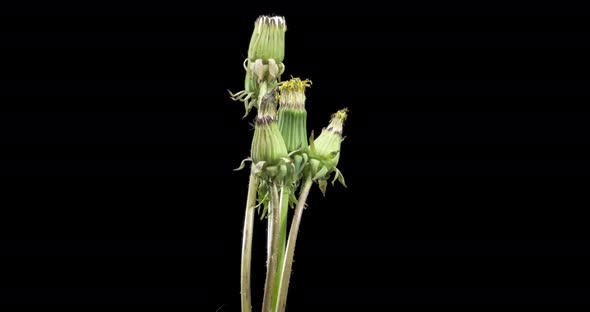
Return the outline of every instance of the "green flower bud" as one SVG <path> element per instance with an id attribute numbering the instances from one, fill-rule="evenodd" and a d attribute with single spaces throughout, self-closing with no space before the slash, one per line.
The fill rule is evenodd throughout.
<path id="1" fill-rule="evenodd" d="M 249 48 L 248 57 L 243 64 L 246 71 L 246 76 L 243 90 L 234 94 L 230 91 L 231 99 L 244 102 L 245 110 L 244 118 L 253 107 L 258 107 L 262 97 L 266 94 L 261 90 L 261 84 L 265 83 L 270 90 L 277 87 L 280 80 L 280 75 L 285 71 L 285 67 L 282 62 L 284 58 L 284 47 L 286 27 L 285 21 L 283 17 L 275 16 L 271 17 L 267 16 L 260 16 L 256 21 Z"/>
<path id="2" fill-rule="evenodd" d="M 320 135 L 313 142 L 314 146 L 313 151 L 310 151 L 310 156 L 319 160 L 321 160 L 328 169 L 336 168 L 339 160 L 342 137 L 343 124 L 347 117 L 348 109 L 345 108 L 332 115 L 331 121 L 328 127 L 323 129 Z"/>
<path id="3" fill-rule="evenodd" d="M 277 63 L 281 63 L 284 58 L 285 46 L 285 33 L 287 29 L 285 19 L 279 16 L 261 16 L 256 20 L 253 33 L 251 39 L 248 52 L 248 59 L 253 62 L 258 59 L 261 59 L 265 61 L 272 59 Z"/>
<path id="4" fill-rule="evenodd" d="M 308 145 L 306 119 L 307 121 L 307 113 L 305 109 L 305 88 L 311 86 L 311 80 L 302 80 L 297 77 L 282 83 L 279 88 L 280 92 L 279 103 L 279 128 L 284 139 L 289 152 L 295 151 L 299 149 L 306 149 Z"/>
<path id="5" fill-rule="evenodd" d="M 334 171 L 335 173 L 332 184 L 337 180 L 346 187 L 344 177 L 337 167 L 340 155 L 341 142 L 343 141 L 342 134 L 343 124 L 347 117 L 348 109 L 345 108 L 332 115 L 331 121 L 328 127 L 323 129 L 319 137 L 314 140 L 313 137 L 310 141 L 309 152 L 310 159 L 307 174 L 310 174 L 315 181 L 317 181 L 321 191 L 325 194 L 327 186 L 327 180 Z"/>
<path id="6" fill-rule="evenodd" d="M 275 96 L 274 95 L 275 91 L 270 90 L 262 99 L 255 122 L 254 138 L 252 142 L 251 153 L 252 161 L 255 163 L 263 162 L 265 167 L 279 164 L 280 161 L 288 156 L 287 149 L 277 124 Z"/>

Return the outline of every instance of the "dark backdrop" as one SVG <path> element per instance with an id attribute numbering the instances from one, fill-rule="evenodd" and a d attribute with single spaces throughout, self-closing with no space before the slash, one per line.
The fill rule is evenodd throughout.
<path id="1" fill-rule="evenodd" d="M 309 127 L 319 132 L 337 108 L 350 107 L 340 165 L 350 188 L 330 188 L 325 199 L 315 188 L 303 218 L 289 300 L 290 311 L 306 311 L 323 304 L 328 312 L 340 305 L 369 309 L 373 304 L 568 303 L 587 300 L 588 262 L 587 221 L 588 127 L 588 20 L 576 10 L 540 5 L 521 7 L 427 5 L 382 7 L 333 5 L 321 9 L 314 3 L 285 3 L 289 7 L 219 4 L 214 7 L 145 3 L 134 6 L 29 6 L 1 20 L 2 67 L 0 71 L 0 125 L 2 190 L 0 302 L 30 303 L 181 303 L 199 306 L 198 311 L 238 311 L 241 231 L 248 173 L 231 171 L 248 155 L 252 131 L 250 118 L 242 119 L 242 104 L 230 101 L 226 90 L 240 91 L 244 74 L 242 66 L 256 15 L 274 13 L 286 15 L 288 24 L 286 61 L 287 74 L 311 79 L 314 83 L 308 94 Z M 264 271 L 264 222 L 255 223 L 254 298 L 259 305 Z"/>

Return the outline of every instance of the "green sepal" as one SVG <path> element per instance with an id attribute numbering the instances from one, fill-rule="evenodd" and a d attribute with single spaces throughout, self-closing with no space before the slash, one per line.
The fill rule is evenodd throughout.
<path id="1" fill-rule="evenodd" d="M 313 180 L 321 179 L 321 178 L 325 177 L 325 176 L 328 172 L 328 171 L 327 167 L 324 166 L 318 171 L 317 172 L 313 178 Z"/>
<path id="2" fill-rule="evenodd" d="M 293 158 L 294 163 L 298 166 L 300 166 L 301 165 L 303 160 L 303 156 L 299 155 L 294 155 Z"/>
<path id="3" fill-rule="evenodd" d="M 258 203 L 256 207 L 257 211 L 257 213 L 261 214 L 261 220 L 266 216 L 267 208 L 265 205 L 267 205 L 270 200 L 269 197 L 270 192 L 269 194 L 268 188 L 266 182 L 262 181 L 261 180 L 258 190 L 257 199 Z M 260 211 L 260 206 L 264 207 L 262 211 Z"/>
<path id="4" fill-rule="evenodd" d="M 322 179 L 318 181 L 318 184 L 321 191 L 323 195 L 324 197 L 326 192 L 327 186 L 327 181 L 324 179 Z"/>
<path id="5" fill-rule="evenodd" d="M 294 193 L 295 192 L 290 192 L 289 201 L 289 205 L 291 208 L 295 208 L 296 205 L 298 200 Z"/>
<path id="6" fill-rule="evenodd" d="M 297 149 L 288 153 L 288 157 L 290 157 L 294 155 L 296 156 L 294 157 L 298 156 L 295 154 L 297 154 L 303 150 L 304 149 L 300 148 L 298 149 Z"/>
<path id="7" fill-rule="evenodd" d="M 294 178 L 297 180 L 300 174 L 303 169 L 304 164 L 303 161 L 303 156 L 299 155 L 295 155 L 294 158 L 294 173 L 295 171 Z"/>
<path id="8" fill-rule="evenodd" d="M 260 215 L 260 220 L 263 220 L 267 215 L 269 203 L 269 201 L 268 201 L 264 203 L 263 204 L 263 210 Z"/>
<path id="9" fill-rule="evenodd" d="M 252 170 L 254 174 L 257 174 L 263 171 L 264 167 L 266 162 L 264 161 L 259 161 L 253 166 Z"/>
<path id="10" fill-rule="evenodd" d="M 333 180 L 332 181 L 332 185 L 334 186 L 336 180 L 338 180 L 346 189 L 347 187 L 345 180 L 340 170 L 336 168 L 335 169 L 335 175 Z"/>
<path id="11" fill-rule="evenodd" d="M 277 166 L 267 166 L 265 169 L 265 175 L 272 177 L 276 176 L 279 172 L 279 167 Z"/>
<path id="12" fill-rule="evenodd" d="M 312 129 L 311 134 L 309 140 L 310 144 L 309 146 L 310 152 L 311 154 L 315 154 L 316 150 L 314 140 L 314 132 Z"/>
<path id="13" fill-rule="evenodd" d="M 287 168 L 288 167 L 284 164 L 282 164 L 279 166 L 279 170 L 277 178 L 280 180 L 281 180 L 286 177 L 288 173 Z"/>

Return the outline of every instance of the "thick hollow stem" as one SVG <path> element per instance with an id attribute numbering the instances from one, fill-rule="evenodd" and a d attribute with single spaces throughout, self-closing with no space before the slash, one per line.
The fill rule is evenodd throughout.
<path id="1" fill-rule="evenodd" d="M 251 295 L 251 266 L 252 244 L 253 231 L 254 211 L 255 210 L 258 179 L 255 174 L 251 173 L 250 175 L 244 223 L 242 248 L 241 269 L 241 294 L 242 312 L 252 312 Z"/>
<path id="2" fill-rule="evenodd" d="M 285 256 L 283 261 L 279 286 L 279 293 L 276 308 L 276 312 L 281 312 L 285 311 L 287 297 L 293 261 L 295 247 L 303 210 L 312 184 L 312 180 L 311 176 L 307 176 L 303 185 L 302 186 L 301 191 L 293 217 L 286 248 Z"/>
<path id="3" fill-rule="evenodd" d="M 282 186 L 280 193 L 280 210 L 279 237 L 278 264 L 277 273 L 275 279 L 275 286 L 272 303 L 273 309 L 275 309 L 278 298 L 279 286 L 280 280 L 284 258 L 286 245 L 287 224 L 289 204 L 290 188 Z"/>
<path id="4" fill-rule="evenodd" d="M 263 300 L 262 312 L 272 312 L 272 298 L 275 286 L 275 277 L 277 273 L 278 261 L 279 224 L 280 220 L 280 216 L 279 212 L 280 208 L 280 203 L 278 191 L 276 183 L 271 183 L 271 196 L 270 201 L 271 201 L 269 218 L 268 218 L 270 237 L 269 249 L 267 263 L 267 270 Z"/>

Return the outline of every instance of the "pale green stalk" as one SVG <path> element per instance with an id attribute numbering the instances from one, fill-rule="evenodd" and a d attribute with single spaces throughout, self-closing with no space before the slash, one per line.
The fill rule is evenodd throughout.
<path id="1" fill-rule="evenodd" d="M 276 183 L 274 181 L 271 185 L 270 202 L 271 202 L 269 212 L 268 221 L 268 228 L 270 241 L 268 245 L 269 251 L 267 254 L 267 269 L 264 294 L 263 299 L 262 312 L 272 312 L 272 301 L 275 285 L 275 277 L 277 274 L 278 262 L 279 238 L 280 216 L 280 203 L 279 194 Z"/>
<path id="2" fill-rule="evenodd" d="M 283 262 L 279 287 L 279 293 L 275 311 L 280 312 L 284 312 L 286 307 L 286 302 L 293 262 L 294 252 L 298 233 L 301 221 L 302 213 L 313 181 L 311 176 L 307 175 L 301 188 L 301 192 L 296 206 L 286 247 L 285 256 Z"/>
<path id="3" fill-rule="evenodd" d="M 241 270 L 241 292 L 242 312 L 252 312 L 251 295 L 251 264 L 252 246 L 253 228 L 254 214 L 256 202 L 256 198 L 258 183 L 258 179 L 254 173 L 250 174 L 249 182 L 245 215 L 244 223 L 242 247 Z"/>
<path id="4" fill-rule="evenodd" d="M 275 309 L 278 298 L 280 279 L 283 266 L 286 245 L 287 231 L 287 224 L 289 204 L 290 190 L 288 187 L 282 186 L 280 196 L 280 220 L 279 239 L 278 262 L 277 274 L 275 278 L 275 286 L 272 303 L 273 311 L 277 311 Z"/>

